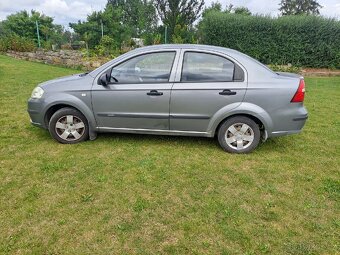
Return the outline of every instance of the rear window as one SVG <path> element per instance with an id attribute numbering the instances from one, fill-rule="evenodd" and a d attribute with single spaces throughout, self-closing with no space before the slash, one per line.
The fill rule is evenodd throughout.
<path id="1" fill-rule="evenodd" d="M 244 75 L 243 71 L 238 65 L 227 59 L 223 57 L 216 55 L 207 53 L 191 52 L 186 52 L 184 55 L 181 80 L 183 82 L 224 82 L 239 81 L 243 81 Z"/>

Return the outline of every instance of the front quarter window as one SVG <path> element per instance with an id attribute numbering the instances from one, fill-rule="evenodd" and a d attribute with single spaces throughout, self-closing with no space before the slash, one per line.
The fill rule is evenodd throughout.
<path id="1" fill-rule="evenodd" d="M 171 71 L 175 55 L 175 52 L 159 52 L 157 53 L 149 53 L 135 57 L 124 62 L 113 68 L 111 72 L 111 81 L 121 83 L 163 83 L 169 81 Z"/>

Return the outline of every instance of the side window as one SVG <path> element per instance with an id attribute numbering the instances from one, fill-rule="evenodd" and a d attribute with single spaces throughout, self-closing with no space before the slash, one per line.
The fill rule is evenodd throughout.
<path id="1" fill-rule="evenodd" d="M 182 71 L 181 81 L 186 82 L 228 82 L 236 80 L 240 80 L 240 75 L 243 81 L 243 74 L 239 74 L 240 70 L 243 73 L 242 69 L 241 69 L 231 61 L 223 57 L 211 54 L 206 53 L 190 52 L 186 52 L 184 55 Z M 235 70 L 237 70 L 238 76 L 239 77 L 235 77 Z"/>
<path id="2" fill-rule="evenodd" d="M 111 76 L 111 81 L 121 83 L 161 83 L 168 82 L 170 76 L 171 70 L 175 55 L 175 52 L 160 52 L 158 53 L 150 53 L 138 56 L 128 60 L 116 66 L 112 69 Z"/>

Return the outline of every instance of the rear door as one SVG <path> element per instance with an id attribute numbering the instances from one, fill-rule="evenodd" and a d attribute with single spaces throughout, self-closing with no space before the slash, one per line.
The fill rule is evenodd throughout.
<path id="1" fill-rule="evenodd" d="M 168 50 L 164 51 L 150 52 L 134 56 L 108 69 L 111 76 L 111 81 L 109 85 L 105 86 L 94 84 L 92 91 L 92 104 L 98 125 L 101 130 L 115 129 L 119 130 L 130 129 L 146 129 L 169 130 L 169 109 L 170 93 L 174 78 L 174 74 L 172 71 L 177 52 L 176 50 Z"/>
<path id="2" fill-rule="evenodd" d="M 206 132 L 210 121 L 214 114 L 223 108 L 231 110 L 239 105 L 243 100 L 247 87 L 247 83 L 244 69 L 232 59 L 219 53 L 213 53 L 206 51 L 200 51 L 182 50 L 174 85 L 171 92 L 170 113 L 170 130 Z"/>

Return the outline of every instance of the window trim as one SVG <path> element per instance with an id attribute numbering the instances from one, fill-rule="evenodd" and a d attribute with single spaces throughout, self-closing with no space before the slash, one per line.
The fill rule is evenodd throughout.
<path id="1" fill-rule="evenodd" d="M 225 56 L 218 53 L 208 51 L 190 50 L 185 50 L 183 51 L 182 52 L 182 60 L 179 81 L 176 82 L 181 83 L 217 83 L 244 82 L 245 80 L 245 72 L 244 68 L 240 66 L 237 62 Z M 196 53 L 207 54 L 223 58 L 233 63 L 234 65 L 233 75 L 233 79 L 230 81 L 182 81 L 182 77 L 184 64 L 184 58 L 186 53 Z M 236 70 L 235 66 L 237 66 L 243 71 L 242 80 L 235 80 L 234 78 L 235 74 L 235 70 Z"/>
<path id="2" fill-rule="evenodd" d="M 178 51 L 174 49 L 170 49 L 168 50 L 154 51 L 146 52 L 139 54 L 134 55 L 127 58 L 128 59 L 123 59 L 123 60 L 117 63 L 110 67 L 99 75 L 98 77 L 105 73 L 110 74 L 112 73 L 112 69 L 134 58 L 146 55 L 161 53 L 174 53 L 174 55 L 172 63 L 170 70 L 170 74 L 168 80 L 163 82 L 158 81 L 150 82 L 127 83 L 113 82 L 108 83 L 108 85 L 128 85 L 147 84 L 155 84 L 159 83 L 161 84 L 170 83 L 171 76 L 174 71 L 174 65 L 176 60 L 177 54 L 178 56 Z"/>

